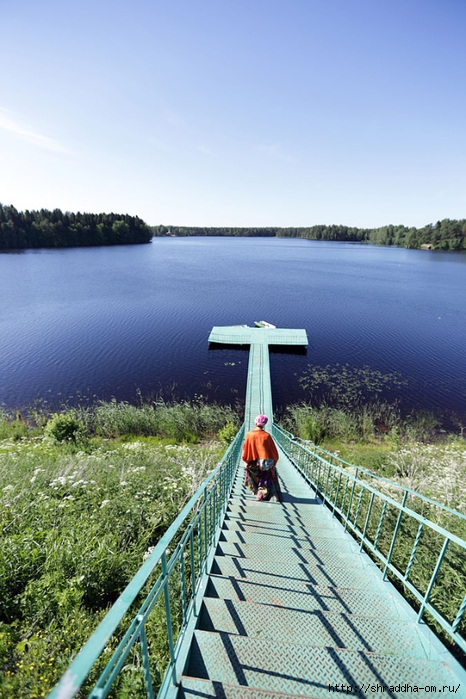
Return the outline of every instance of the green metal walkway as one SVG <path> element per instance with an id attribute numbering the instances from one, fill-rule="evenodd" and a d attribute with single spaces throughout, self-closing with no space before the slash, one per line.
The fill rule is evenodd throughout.
<path id="1" fill-rule="evenodd" d="M 237 477 L 206 588 L 198 625 L 194 635 L 188 664 L 181 680 L 179 698 L 223 697 L 230 699 L 253 697 L 328 697 L 331 690 L 356 696 L 371 696 L 377 688 L 396 686 L 423 687 L 417 696 L 445 696 L 447 687 L 459 688 L 455 696 L 466 696 L 465 673 L 456 674 L 445 662 L 445 650 L 425 627 L 418 624 L 415 615 L 377 568 L 336 520 L 282 452 L 279 463 L 279 471 L 285 498 L 284 504 L 259 502 L 244 488 L 242 470 Z M 384 696 L 406 697 L 409 692 L 386 690 Z"/>
<path id="2" fill-rule="evenodd" d="M 244 422 L 247 431 L 254 427 L 254 418 L 259 414 L 266 414 L 269 418 L 269 429 L 273 422 L 272 396 L 269 360 L 269 345 L 288 346 L 302 346 L 307 347 L 308 343 L 307 335 L 305 330 L 269 328 L 252 328 L 245 326 L 217 326 L 212 329 L 209 338 L 209 343 L 232 345 L 248 345 L 250 349 L 245 404 L 245 413 Z"/>
<path id="3" fill-rule="evenodd" d="M 424 621 L 427 613 L 442 629 L 459 655 L 466 656 L 466 542 L 454 532 L 456 524 L 465 525 L 466 517 L 427 498 L 346 463 L 319 448 L 302 442 L 270 422 L 269 426 L 280 450 L 278 471 L 284 496 L 284 503 L 257 502 L 243 484 L 244 469 L 240 457 L 245 431 L 251 428 L 256 413 L 273 414 L 267 346 L 308 344 L 305 330 L 259 329 L 238 326 L 212 329 L 210 342 L 251 345 L 244 425 L 216 469 L 193 496 L 49 696 L 53 699 L 74 698 L 118 628 L 126 628 L 113 654 L 88 696 L 92 699 L 119 698 L 118 677 L 130 653 L 139 647 L 146 697 L 155 697 L 149 633 L 145 627 L 154 609 L 165 610 L 168 666 L 158 696 L 173 699 L 229 699 L 307 697 L 316 699 L 335 694 L 366 697 L 379 696 L 401 699 L 410 696 L 466 699 L 466 672 Z M 434 515 L 438 511 L 453 524 L 450 531 L 436 523 Z M 454 601 L 448 614 L 437 603 L 446 595 Z M 398 591 L 389 579 L 398 583 Z"/>

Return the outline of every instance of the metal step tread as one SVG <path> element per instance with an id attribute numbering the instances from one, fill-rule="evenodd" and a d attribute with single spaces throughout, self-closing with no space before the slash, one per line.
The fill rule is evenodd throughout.
<path id="1" fill-rule="evenodd" d="M 205 595 L 207 597 L 243 601 L 307 611 L 318 611 L 353 614 L 365 617 L 408 620 L 407 613 L 390 593 L 383 594 L 377 591 L 323 586 L 309 586 L 302 589 L 288 589 L 281 585 L 264 584 L 237 578 L 226 578 L 219 576 L 211 575 L 208 580 Z"/>
<path id="2" fill-rule="evenodd" d="M 278 563 L 261 560 L 257 561 L 232 557 L 216 556 L 212 565 L 211 574 L 230 578 L 234 578 L 272 585 L 281 585 L 286 589 L 307 590 L 312 586 L 323 585 L 333 587 L 338 587 L 380 590 L 386 590 L 389 584 L 373 573 L 375 567 L 374 563 L 363 569 L 316 565 L 308 565 L 284 562 Z"/>
<path id="3" fill-rule="evenodd" d="M 259 688 L 293 694 L 307 693 L 319 697 L 329 697 L 329 686 L 343 685 L 364 686 L 389 686 L 406 684 L 422 687 L 431 686 L 456 685 L 455 676 L 445 664 L 437 661 L 331 648 L 304 646 L 265 639 L 251 639 L 243 636 L 197 630 L 194 635 L 188 667 L 186 674 L 216 682 Z"/>
<path id="4" fill-rule="evenodd" d="M 351 543 L 345 534 L 323 529 L 316 530 L 315 534 L 311 533 L 306 537 L 289 534 L 278 534 L 274 532 L 264 532 L 260 533 L 248 531 L 241 531 L 237 529 L 222 529 L 220 535 L 220 541 L 237 541 L 254 545 L 260 544 L 269 545 L 275 542 L 276 546 L 286 547 L 309 548 L 315 548 L 325 546 L 339 549 L 344 548 L 346 542 L 350 545 Z"/>
<path id="5" fill-rule="evenodd" d="M 216 699 L 295 699 L 296 695 L 252 687 L 233 685 L 216 681 L 212 682 L 208 680 L 192 677 L 185 675 L 182 676 L 177 699 L 208 699 L 212 697 Z M 316 694 L 300 694 L 301 699 L 318 699 Z"/>
<path id="6" fill-rule="evenodd" d="M 419 626 L 413 622 L 402 622 L 398 620 L 368 618 L 346 613 L 328 613 L 321 610 L 310 611 L 301 611 L 275 606 L 238 601 L 209 598 L 204 598 L 198 628 L 206 631 L 236 634 L 255 639 L 268 639 L 303 645 L 324 646 L 380 653 L 386 655 L 397 655 L 438 660 L 437 654 L 419 631 Z"/>
<path id="7" fill-rule="evenodd" d="M 304 514 L 300 514 L 280 512 L 275 512 L 269 507 L 269 503 L 258 503 L 262 508 L 261 510 L 257 507 L 250 506 L 243 509 L 238 509 L 235 511 L 227 510 L 225 521 L 228 522 L 241 523 L 245 525 L 261 525 L 275 528 L 277 531 L 292 528 L 308 532 L 310 528 L 326 528 L 341 529 L 341 526 L 337 520 L 332 518 L 330 513 L 323 513 L 316 508 L 309 513 Z"/>
<path id="8" fill-rule="evenodd" d="M 259 533 L 270 534 L 276 536 L 294 536 L 300 538 L 308 539 L 313 535 L 320 536 L 326 538 L 331 533 L 336 538 L 345 538 L 345 531 L 337 524 L 330 525 L 326 522 L 320 521 L 309 522 L 305 526 L 301 524 L 297 525 L 288 522 L 282 523 L 270 522 L 265 519 L 253 521 L 226 517 L 223 524 L 223 529 L 230 530 L 235 530 L 254 533 Z"/>
<path id="9" fill-rule="evenodd" d="M 316 492 L 309 487 L 306 483 L 300 482 L 292 483 L 284 482 L 283 479 L 279 478 L 280 487 L 283 495 L 283 504 L 300 505 L 315 505 L 320 503 Z M 254 494 L 248 487 L 238 481 L 233 487 L 231 492 L 235 499 L 240 499 L 244 502 L 251 503 L 257 500 Z"/>
<path id="10" fill-rule="evenodd" d="M 235 542 L 219 542 L 216 551 L 216 556 L 235 557 L 241 560 L 256 561 L 264 560 L 274 562 L 278 565 L 285 562 L 308 565 L 318 565 L 343 566 L 347 568 L 365 568 L 371 561 L 365 556 L 358 556 L 359 549 L 348 551 L 308 548 L 288 548 L 284 550 L 272 544 L 257 546 L 252 546 Z"/>
<path id="11" fill-rule="evenodd" d="M 282 506 L 279 502 L 280 511 L 275 507 L 276 503 L 260 502 L 255 500 L 251 503 L 235 510 L 227 510 L 227 520 L 242 521 L 245 523 L 255 523 L 262 522 L 277 527 L 288 526 L 301 527 L 306 529 L 310 526 L 334 526 L 335 528 L 339 526 L 336 520 L 332 518 L 331 513 L 322 509 L 323 506 L 309 507 L 309 512 L 303 513 L 282 510 Z"/>

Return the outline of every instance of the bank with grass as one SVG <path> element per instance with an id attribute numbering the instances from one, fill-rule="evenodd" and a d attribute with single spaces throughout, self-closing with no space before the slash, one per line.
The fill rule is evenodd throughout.
<path id="1" fill-rule="evenodd" d="M 2 545 L 0 549 L 0 697 L 25 696 L 35 699 L 48 693 L 195 490 L 216 465 L 242 421 L 234 408 L 198 402 L 129 404 L 113 401 L 89 406 L 80 406 L 50 414 L 34 410 L 17 413 L 3 412 L 0 419 L 0 495 Z M 420 491 L 456 509 L 466 511 L 466 443 L 458 436 L 434 433 L 425 421 L 403 421 L 395 409 L 367 404 L 363 408 L 304 404 L 289 407 L 281 419 L 282 424 L 298 436 L 315 442 L 346 459 Z M 119 696 L 138 696 L 142 674 L 133 671 L 140 661 L 135 654 L 125 670 Z M 162 675 L 166 663 L 165 644 L 157 641 L 157 617 L 150 645 L 156 674 Z"/>
<path id="2" fill-rule="evenodd" d="M 3 413 L 0 423 L 0 496 L 2 545 L 0 549 L 0 696 L 44 697 L 56 682 L 189 498 L 219 461 L 239 419 L 231 408 L 199 404 L 148 404 L 137 407 L 124 403 L 109 402 L 48 415 Z M 132 673 L 128 671 L 125 693 L 137 692 Z M 164 666 L 164 651 L 153 648 L 155 661 Z"/>

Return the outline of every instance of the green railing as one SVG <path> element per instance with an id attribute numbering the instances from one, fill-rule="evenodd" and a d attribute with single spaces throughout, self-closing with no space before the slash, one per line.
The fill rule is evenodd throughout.
<path id="1" fill-rule="evenodd" d="M 422 620 L 426 611 L 462 651 L 466 653 L 466 516 L 402 486 L 376 476 L 364 469 L 356 467 L 313 445 L 303 442 L 274 424 L 273 436 L 297 468 L 316 491 L 318 495 L 367 553 L 376 561 L 383 572 L 383 578 L 390 576 L 394 582 L 399 581 L 401 590 L 410 603 L 417 609 L 418 621 Z M 438 523 L 448 523 L 448 529 Z"/>
<path id="2" fill-rule="evenodd" d="M 122 670 L 129 659 L 137 657 L 143 677 L 145 695 L 150 699 L 165 696 L 179 679 L 189 646 L 189 639 L 195 626 L 210 566 L 215 550 L 239 460 L 244 433 L 244 424 L 219 464 L 194 494 L 118 599 L 49 695 L 49 699 L 69 699 L 75 696 L 87 696 L 91 699 L 105 699 L 113 689 L 117 692 Z M 152 656 L 152 649 L 157 650 L 157 661 Z M 91 681 L 93 676 L 98 677 L 96 682 Z M 110 660 L 105 662 L 111 652 Z"/>

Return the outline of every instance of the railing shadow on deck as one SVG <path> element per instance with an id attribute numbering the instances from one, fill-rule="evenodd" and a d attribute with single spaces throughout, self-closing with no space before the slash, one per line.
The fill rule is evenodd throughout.
<path id="1" fill-rule="evenodd" d="M 422 621 L 427 613 L 443 632 L 452 652 L 464 664 L 466 657 L 466 544 L 464 537 L 466 530 L 466 516 L 414 491 L 348 463 L 311 443 L 299 439 L 274 423 L 273 428 L 274 438 L 332 513 L 359 544 L 361 551 L 365 551 L 381 568 L 384 579 L 390 578 L 408 602 L 416 609 L 418 622 Z M 455 533 L 436 523 L 434 519 L 448 525 Z"/>

